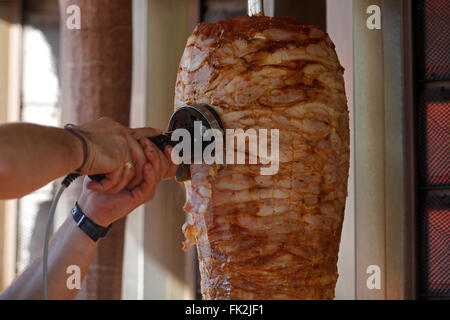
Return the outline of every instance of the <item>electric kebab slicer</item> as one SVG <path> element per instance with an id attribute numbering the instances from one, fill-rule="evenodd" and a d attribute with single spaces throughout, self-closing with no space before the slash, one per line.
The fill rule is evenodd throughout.
<path id="1" fill-rule="evenodd" d="M 158 136 L 148 138 L 161 150 L 164 151 L 167 146 L 174 146 L 180 142 L 176 141 L 172 141 L 172 133 L 178 129 L 185 129 L 189 131 L 191 139 L 191 163 L 194 163 L 195 122 L 202 122 L 201 131 L 202 137 L 208 129 L 214 129 L 218 130 L 224 134 L 224 126 L 218 114 L 210 105 L 206 104 L 186 105 L 176 110 L 169 121 L 168 131 Z M 190 166 L 189 164 L 181 164 L 177 171 L 175 178 L 177 182 L 184 182 L 191 179 Z M 90 176 L 91 180 L 100 181 L 107 177 L 103 174 Z M 203 140 L 202 145 L 202 153 L 207 145 L 212 143 L 208 141 L 206 144 Z"/>

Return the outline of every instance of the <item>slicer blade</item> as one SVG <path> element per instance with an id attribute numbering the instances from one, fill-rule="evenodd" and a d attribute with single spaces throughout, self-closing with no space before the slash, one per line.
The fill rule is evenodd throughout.
<path id="1" fill-rule="evenodd" d="M 219 116 L 212 106 L 206 104 L 186 105 L 176 110 L 171 119 L 168 128 L 169 132 L 173 132 L 177 129 L 187 129 L 193 132 L 194 124 L 197 121 L 201 121 L 205 130 L 212 129 L 220 130 L 220 131 L 224 137 L 224 126 Z M 191 179 L 190 164 L 183 164 L 177 169 L 175 180 L 181 183 L 185 182 Z"/>
<path id="2" fill-rule="evenodd" d="M 220 118 L 217 113 L 213 108 L 213 107 L 207 104 L 197 104 L 195 105 L 186 105 L 176 110 L 171 119 L 168 126 L 169 131 L 173 131 L 180 128 L 185 128 L 185 129 L 193 127 L 195 121 L 201 121 L 204 126 L 209 129 L 215 129 L 219 130 L 223 132 L 224 130 L 223 124 Z"/>

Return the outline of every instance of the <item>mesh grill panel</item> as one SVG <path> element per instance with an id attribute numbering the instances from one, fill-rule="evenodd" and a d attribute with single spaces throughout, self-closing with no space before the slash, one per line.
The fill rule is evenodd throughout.
<path id="1" fill-rule="evenodd" d="M 419 241 L 418 246 L 419 258 L 420 293 L 422 297 L 450 297 L 450 6 L 447 0 L 415 0 L 413 6 L 415 13 L 416 72 L 418 98 L 417 105 L 418 151 L 419 177 Z"/>
<path id="2" fill-rule="evenodd" d="M 421 91 L 419 106 L 419 153 L 420 177 L 422 186 L 450 186 L 450 93 L 450 89 L 443 86 L 427 86 Z"/>
<path id="3" fill-rule="evenodd" d="M 422 226 L 421 267 L 422 272 L 421 287 L 422 294 L 426 296 L 450 296 L 450 192 L 429 192 L 422 203 L 421 226 Z"/>
<path id="4" fill-rule="evenodd" d="M 416 1 L 416 30 L 417 36 L 419 68 L 418 77 L 421 80 L 441 80 L 450 79 L 450 23 L 449 12 L 450 14 L 450 6 L 447 0 L 424 0 L 420 1 Z"/>

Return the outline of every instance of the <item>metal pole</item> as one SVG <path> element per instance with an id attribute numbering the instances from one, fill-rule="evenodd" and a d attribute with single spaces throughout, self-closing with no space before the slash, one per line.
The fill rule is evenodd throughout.
<path id="1" fill-rule="evenodd" d="M 248 0 L 248 15 L 251 16 L 264 16 L 264 1 L 262 0 Z"/>

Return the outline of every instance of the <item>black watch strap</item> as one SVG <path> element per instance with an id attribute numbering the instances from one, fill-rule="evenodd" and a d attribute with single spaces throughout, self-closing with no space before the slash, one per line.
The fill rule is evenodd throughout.
<path id="1" fill-rule="evenodd" d="M 101 238 L 105 237 L 111 227 L 111 225 L 105 228 L 96 224 L 90 219 L 85 215 L 77 203 L 72 210 L 71 214 L 73 218 L 77 224 L 79 228 L 85 232 L 93 241 L 97 242 Z"/>

